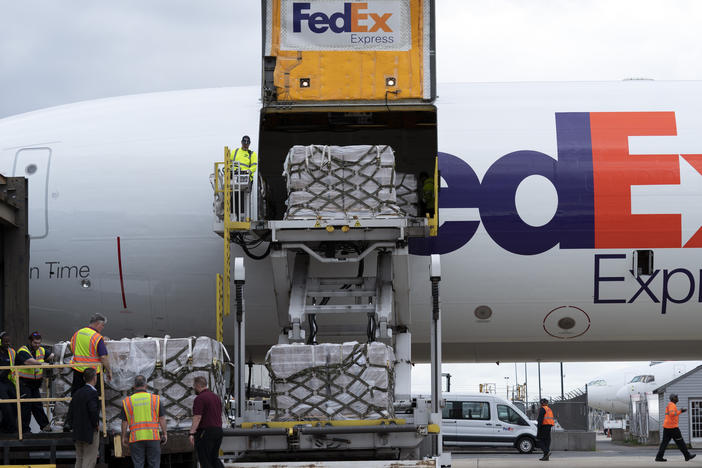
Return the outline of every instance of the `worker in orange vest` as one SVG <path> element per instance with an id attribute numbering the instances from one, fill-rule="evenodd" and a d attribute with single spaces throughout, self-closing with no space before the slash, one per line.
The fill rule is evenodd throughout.
<path id="1" fill-rule="evenodd" d="M 549 461 L 550 454 L 551 434 L 551 430 L 555 424 L 555 419 L 552 411 L 548 406 L 548 399 L 541 399 L 540 401 L 541 407 L 539 411 L 537 421 L 538 421 L 537 434 L 537 445 L 543 450 L 543 456 L 539 459 L 542 461 Z"/>
<path id="2" fill-rule="evenodd" d="M 686 462 L 696 457 L 696 454 L 690 454 L 682 436 L 679 426 L 679 415 L 686 412 L 686 408 L 678 409 L 677 404 L 679 400 L 677 394 L 671 394 L 669 403 L 666 408 L 663 426 L 663 432 L 662 441 L 655 459 L 655 461 L 663 462 L 668 461 L 663 457 L 667 446 L 672 438 L 684 456 Z"/>

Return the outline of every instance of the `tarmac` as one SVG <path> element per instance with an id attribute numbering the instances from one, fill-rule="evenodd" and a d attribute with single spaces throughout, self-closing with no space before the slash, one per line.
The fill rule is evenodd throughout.
<path id="1" fill-rule="evenodd" d="M 702 466 L 702 450 L 690 450 L 698 457 L 686 463 L 684 457 L 677 448 L 670 448 L 666 450 L 667 463 L 655 462 L 657 447 L 649 446 L 633 446 L 613 444 L 608 438 L 598 437 L 597 442 L 597 450 L 590 452 L 575 452 L 571 451 L 553 452 L 548 462 L 540 461 L 542 454 L 536 452 L 525 455 L 512 450 L 459 451 L 454 448 L 450 449 L 452 453 L 452 468 L 496 468 L 511 467 L 526 468 L 550 466 L 555 467 L 582 468 L 608 468 L 654 466 L 672 468 Z"/>

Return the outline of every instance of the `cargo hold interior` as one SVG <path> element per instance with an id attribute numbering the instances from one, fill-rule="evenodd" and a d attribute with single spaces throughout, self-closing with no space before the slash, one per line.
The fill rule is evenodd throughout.
<path id="1" fill-rule="evenodd" d="M 261 112 L 259 135 L 259 172 L 266 186 L 266 219 L 282 219 L 286 209 L 287 192 L 285 178 L 282 174 L 286 156 L 290 148 L 296 145 L 335 145 L 339 146 L 362 145 L 390 145 L 394 151 L 397 172 L 413 174 L 418 177 L 423 172 L 433 176 L 437 152 L 437 118 L 436 107 L 432 105 L 388 106 L 349 106 L 293 108 L 265 107 Z"/>

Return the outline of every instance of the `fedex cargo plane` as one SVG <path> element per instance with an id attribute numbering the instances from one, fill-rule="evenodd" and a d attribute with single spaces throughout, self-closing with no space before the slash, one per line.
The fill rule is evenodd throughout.
<path id="1" fill-rule="evenodd" d="M 413 240 L 411 309 L 415 359 L 426 359 L 430 313 L 427 254 L 442 253 L 442 296 L 444 357 L 446 361 L 652 359 L 692 359 L 702 350 L 702 134 L 702 83 L 626 81 L 601 83 L 445 84 L 438 89 L 438 142 L 440 230 L 437 238 Z M 64 340 L 95 311 L 109 316 L 108 336 L 214 334 L 215 274 L 222 269 L 222 239 L 212 232 L 212 190 L 208 178 L 225 145 L 236 147 L 242 134 L 250 134 L 256 149 L 259 112 L 258 87 L 182 91 L 96 100 L 42 110 L 0 120 L 0 173 L 30 178 L 31 269 L 30 274 L 31 325 L 52 340 Z M 246 259 L 247 344 L 256 355 L 275 342 L 278 332 L 269 261 Z"/>

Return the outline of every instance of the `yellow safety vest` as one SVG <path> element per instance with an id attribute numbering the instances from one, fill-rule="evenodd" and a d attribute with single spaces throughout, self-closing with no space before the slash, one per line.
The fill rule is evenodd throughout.
<path id="1" fill-rule="evenodd" d="M 154 395 L 144 391 L 140 391 L 123 400 L 123 407 L 126 415 L 130 433 L 129 438 L 129 443 L 148 440 L 160 440 L 159 429 L 159 415 L 158 411 L 160 399 L 159 395 Z"/>
<path id="2" fill-rule="evenodd" d="M 21 378 L 34 380 L 38 380 L 42 379 L 43 375 L 43 369 L 18 369 L 18 373 Z M 41 365 L 44 361 L 45 355 L 45 349 L 40 345 L 36 352 L 36 356 L 34 359 L 38 361 Z M 32 354 L 27 345 L 20 347 L 18 352 L 26 351 L 31 357 Z"/>
<path id="3" fill-rule="evenodd" d="M 15 350 L 11 348 L 8 348 L 8 353 L 10 361 L 10 366 L 14 366 L 14 365 L 16 354 Z M 15 381 L 14 374 L 10 369 L 8 376 L 9 381 L 13 383 L 14 385 Z"/>
<path id="4" fill-rule="evenodd" d="M 71 349 L 73 356 L 71 360 L 71 364 L 92 363 L 100 363 L 101 361 L 97 351 L 98 342 L 103 338 L 101 334 L 88 326 L 77 331 L 73 336 L 71 340 Z M 72 367 L 79 372 L 83 372 L 87 367 L 76 366 Z M 97 373 L 100 373 L 100 367 L 96 368 Z"/>
<path id="5" fill-rule="evenodd" d="M 238 148 L 231 154 L 231 158 L 234 162 L 238 163 L 242 170 L 249 170 L 251 179 L 253 179 L 254 174 L 257 169 L 257 164 L 258 158 L 256 152 L 251 150 L 247 151 L 240 148 Z"/>

